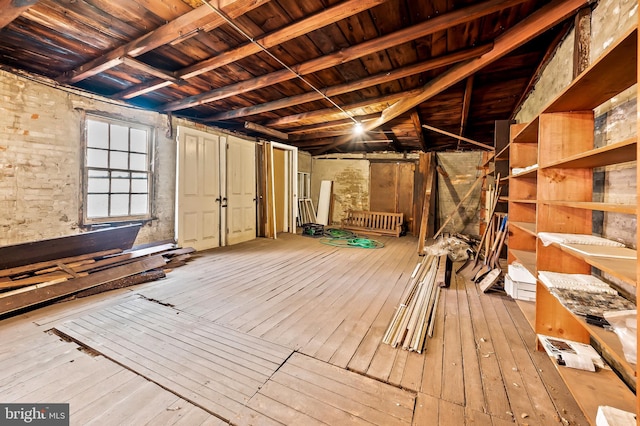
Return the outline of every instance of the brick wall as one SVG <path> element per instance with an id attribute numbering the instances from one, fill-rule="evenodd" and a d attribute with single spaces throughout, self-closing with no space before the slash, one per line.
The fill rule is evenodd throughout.
<path id="1" fill-rule="evenodd" d="M 155 198 L 157 219 L 144 226 L 139 235 L 137 243 L 173 238 L 174 228 L 175 170 L 175 143 L 172 135 L 166 135 L 169 128 L 167 116 L 125 107 L 94 97 L 85 96 L 77 92 L 69 92 L 0 70 L 0 245 L 17 243 L 72 234 L 82 231 L 79 226 L 81 147 L 81 133 L 82 111 L 102 112 L 150 125 L 156 129 Z"/>

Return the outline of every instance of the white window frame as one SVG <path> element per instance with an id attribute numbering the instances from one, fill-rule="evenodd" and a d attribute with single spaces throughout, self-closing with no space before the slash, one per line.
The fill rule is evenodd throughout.
<path id="1" fill-rule="evenodd" d="M 154 171 L 155 136 L 154 127 L 139 123 L 92 113 L 86 113 L 83 122 L 82 185 L 82 196 L 81 219 L 83 225 L 90 225 L 149 221 L 153 218 Z M 89 129 L 90 121 L 106 123 L 109 127 L 108 147 L 95 147 L 89 140 Z M 89 196 L 94 195 L 107 195 L 107 216 L 90 216 L 90 207 Z M 121 126 L 127 128 L 127 149 L 119 149 L 112 146 L 111 138 L 112 126 Z M 132 129 L 146 132 L 146 153 L 131 148 L 131 133 Z M 91 150 L 106 151 L 107 164 L 103 166 L 97 166 L 89 164 L 89 155 Z M 146 213 L 131 212 L 132 202 L 132 197 L 138 195 L 146 195 Z M 105 174 L 107 190 L 103 189 L 93 192 L 90 178 L 90 174 Z M 124 194 L 128 195 L 126 214 L 114 214 L 112 208 L 114 200 Z M 113 183 L 118 179 L 113 176 L 119 174 L 126 180 L 126 174 L 130 174 L 128 192 L 113 190 Z M 126 155 L 128 167 L 117 168 L 111 167 L 112 153 Z M 132 155 L 146 154 L 146 170 L 131 167 Z M 135 175 L 146 175 L 146 193 L 139 188 L 134 188 Z"/>

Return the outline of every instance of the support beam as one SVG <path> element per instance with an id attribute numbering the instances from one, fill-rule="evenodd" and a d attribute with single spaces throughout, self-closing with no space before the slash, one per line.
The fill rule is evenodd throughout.
<path id="1" fill-rule="evenodd" d="M 380 73 L 364 79 L 326 88 L 321 88 L 320 91 L 329 97 L 352 92 L 409 76 L 476 57 L 491 49 L 491 45 L 485 45 L 432 59 L 409 66 Z M 293 106 L 309 102 L 324 99 L 323 94 L 313 91 L 283 99 L 217 114 L 207 118 L 203 121 L 211 122 L 243 117 Z M 226 98 L 228 94 L 221 89 L 218 95 L 221 98 Z M 244 82 L 237 85 L 241 87 Z M 274 84 L 270 81 L 267 85 Z M 233 94 L 244 93 L 242 91 Z"/>
<path id="2" fill-rule="evenodd" d="M 412 98 L 406 98 L 399 101 L 385 110 L 379 120 L 367 123 L 363 126 L 365 130 L 375 129 L 433 97 L 519 47 L 568 17 L 587 4 L 589 0 L 556 0 L 539 9 L 518 24 L 495 39 L 494 48 L 489 52 L 477 58 L 451 68 L 423 86 L 421 94 Z M 349 141 L 344 137 L 326 146 L 325 152 Z"/>
<path id="3" fill-rule="evenodd" d="M 22 13 L 31 7 L 38 3 L 38 0 L 0 0 L 0 11 L 2 11 L 0 14 L 0 29 L 1 29 L 10 24 L 14 20 L 19 17 Z"/>
<path id="4" fill-rule="evenodd" d="M 210 30 L 225 23 L 224 19 L 218 16 L 210 7 L 205 4 L 187 13 L 143 36 L 111 51 L 73 70 L 66 72 L 56 79 L 62 83 L 76 83 L 92 76 L 98 74 L 116 66 L 123 62 L 125 56 L 137 57 L 156 48 L 182 38 L 195 31 L 202 30 Z M 221 9 L 230 16 L 235 18 L 271 0 L 236 0 L 226 3 Z"/>
<path id="5" fill-rule="evenodd" d="M 465 90 L 463 98 L 461 115 L 461 119 L 458 142 L 460 142 L 464 136 L 466 129 L 470 108 L 472 91 L 473 89 L 474 75 L 472 75 L 467 78 Z"/>
<path id="6" fill-rule="evenodd" d="M 450 27 L 466 23 L 498 11 L 503 10 L 524 2 L 526 0 L 491 0 L 486 2 L 464 8 L 431 18 L 424 22 L 381 37 L 375 38 L 328 55 L 314 59 L 291 67 L 298 75 L 306 75 L 346 63 L 353 60 L 441 31 L 446 30 Z M 174 111 L 216 101 L 225 98 L 296 78 L 289 70 L 283 69 L 264 76 L 217 89 L 167 104 L 163 107 L 163 111 Z"/>
<path id="7" fill-rule="evenodd" d="M 574 42 L 573 73 L 573 77 L 574 79 L 585 70 L 589 65 L 591 37 L 591 7 L 585 7 L 578 12 L 575 17 L 574 24 L 575 31 Z"/>
<path id="8" fill-rule="evenodd" d="M 304 120 L 317 120 L 320 122 L 325 122 L 329 120 L 335 120 L 336 116 L 344 117 L 343 113 L 334 107 L 311 111 L 272 119 L 262 124 L 272 127 L 285 126 Z M 420 89 L 390 94 L 379 98 L 365 100 L 357 103 L 344 106 L 343 109 L 353 116 L 350 111 L 352 110 L 384 104 L 388 105 L 393 102 L 404 97 L 416 95 Z"/>
<path id="9" fill-rule="evenodd" d="M 142 62 L 137 60 L 130 57 L 123 57 L 123 63 L 128 66 L 144 72 L 161 78 L 164 80 L 172 82 L 177 81 L 177 79 L 173 73 L 168 72 L 160 70 Z"/>
<path id="10" fill-rule="evenodd" d="M 262 47 L 271 48 L 300 36 L 379 5 L 389 0 L 350 0 L 335 6 L 324 10 L 316 14 L 272 33 L 256 39 L 254 44 L 250 42 L 233 49 L 194 64 L 176 72 L 177 77 L 186 80 L 237 61 L 260 52 Z M 119 93 L 115 97 L 123 99 L 130 99 L 165 86 L 162 78 L 137 85 Z"/>
<path id="11" fill-rule="evenodd" d="M 421 120 L 417 109 L 414 109 L 411 113 L 410 117 L 417 135 L 418 140 L 423 151 L 427 152 L 428 150 L 422 129 Z"/>
<path id="12" fill-rule="evenodd" d="M 494 147 L 475 141 L 471 139 L 460 136 L 428 125 L 423 124 L 422 127 L 450 137 L 476 145 L 488 150 L 494 150 Z"/>
<path id="13" fill-rule="evenodd" d="M 273 129 L 260 125 L 256 123 L 248 122 L 244 122 L 244 128 L 246 129 L 253 130 L 257 132 L 283 140 L 289 140 L 289 134 Z"/>

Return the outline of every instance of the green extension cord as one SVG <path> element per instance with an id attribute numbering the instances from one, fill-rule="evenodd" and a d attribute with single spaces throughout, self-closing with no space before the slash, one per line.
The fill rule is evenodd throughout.
<path id="1" fill-rule="evenodd" d="M 324 236 L 335 239 L 352 239 L 357 237 L 356 234 L 350 231 L 341 229 L 333 228 L 327 228 L 324 232 Z"/>
<path id="2" fill-rule="evenodd" d="M 366 238 L 352 238 L 348 239 L 340 238 L 323 238 L 319 241 L 325 244 L 338 247 L 357 248 L 374 249 L 383 248 L 384 244 L 378 241 Z"/>

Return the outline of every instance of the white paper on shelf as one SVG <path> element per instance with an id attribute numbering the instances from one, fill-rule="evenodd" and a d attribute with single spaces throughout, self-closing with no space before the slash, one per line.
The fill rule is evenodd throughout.
<path id="1" fill-rule="evenodd" d="M 513 176 L 519 175 L 538 168 L 538 164 L 534 164 L 529 166 L 523 167 L 513 167 L 511 171 Z"/>
<path id="2" fill-rule="evenodd" d="M 588 371 L 595 372 L 595 366 L 590 356 L 586 355 L 575 354 L 569 353 L 563 353 L 561 356 L 564 363 L 566 367 Z"/>
<path id="3" fill-rule="evenodd" d="M 636 416 L 634 413 L 621 410 L 617 408 L 608 406 L 599 406 L 596 417 L 596 426 L 636 426 Z"/>
<path id="4" fill-rule="evenodd" d="M 574 290 L 579 290 L 587 292 L 598 293 L 618 294 L 616 290 L 603 281 L 593 275 L 581 274 L 570 274 L 546 271 L 539 271 L 538 274 L 540 280 L 549 288 L 558 288 Z"/>
<path id="5" fill-rule="evenodd" d="M 567 354 L 574 361 L 576 361 L 575 357 L 570 356 L 573 355 L 579 356 L 582 359 L 590 359 L 592 364 L 601 369 L 611 369 L 604 361 L 594 348 L 590 345 L 565 339 L 538 334 L 538 338 L 548 355 L 556 360 L 560 355 L 564 359 Z M 567 350 L 558 349 L 558 346 L 553 343 L 556 342 L 562 342 L 567 349 Z M 573 365 L 579 365 L 578 361 Z"/>
<path id="6" fill-rule="evenodd" d="M 583 234 L 554 233 L 548 232 L 538 232 L 538 236 L 542 242 L 544 246 L 548 246 L 553 243 L 566 244 L 595 245 L 601 246 L 620 247 L 626 247 L 622 243 L 591 235 Z"/>

